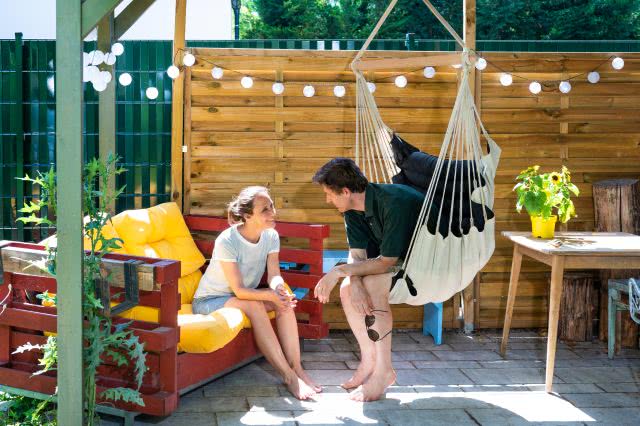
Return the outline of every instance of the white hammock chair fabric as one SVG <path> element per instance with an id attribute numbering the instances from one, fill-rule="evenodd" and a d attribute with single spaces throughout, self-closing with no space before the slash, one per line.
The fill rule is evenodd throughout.
<path id="1" fill-rule="evenodd" d="M 467 287 L 474 277 L 489 260 L 495 248 L 495 218 L 493 213 L 494 181 L 501 151 L 482 125 L 469 84 L 469 75 L 473 67 L 465 47 L 462 53 L 462 69 L 457 96 L 439 155 L 401 273 L 391 291 L 390 302 L 420 305 L 431 302 L 442 302 Z M 395 0 L 390 5 L 352 64 L 357 86 L 356 117 L 356 161 L 371 181 L 388 183 L 400 170 L 395 161 L 390 143 L 394 133 L 383 121 L 364 76 L 356 64 L 395 4 Z M 489 152 L 483 156 L 480 131 L 487 141 Z M 423 0 L 442 22 L 446 22 L 427 1 Z M 445 25 L 460 43 L 460 37 L 446 24 Z"/>
<path id="2" fill-rule="evenodd" d="M 629 287 L 629 302 L 630 316 L 636 323 L 640 324 L 640 282 L 636 281 L 635 279 L 631 278 L 628 283 Z"/>

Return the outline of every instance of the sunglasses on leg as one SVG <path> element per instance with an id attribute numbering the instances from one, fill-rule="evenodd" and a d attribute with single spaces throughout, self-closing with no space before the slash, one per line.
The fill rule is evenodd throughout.
<path id="1" fill-rule="evenodd" d="M 386 333 L 384 336 L 380 337 L 379 333 L 375 330 L 371 329 L 375 322 L 375 315 L 365 315 L 365 323 L 367 334 L 370 340 L 374 342 L 380 341 L 390 334 L 392 330 Z M 389 312 L 384 310 L 372 310 L 372 312 Z"/>

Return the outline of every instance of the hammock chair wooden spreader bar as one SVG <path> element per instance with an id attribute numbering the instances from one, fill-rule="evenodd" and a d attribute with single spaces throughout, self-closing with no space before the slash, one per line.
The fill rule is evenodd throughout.
<path id="1" fill-rule="evenodd" d="M 389 5 L 351 64 L 356 80 L 356 161 L 371 181 L 390 183 L 409 176 L 410 184 L 426 193 L 425 198 L 403 267 L 392 289 L 390 299 L 391 303 L 407 303 L 417 305 L 446 300 L 469 284 L 477 272 L 487 263 L 495 248 L 495 216 L 493 212 L 494 180 L 501 150 L 486 131 L 482 123 L 470 89 L 469 76 L 474 64 L 475 58 L 458 35 L 428 0 L 422 0 L 464 49 L 459 53 L 401 59 L 384 59 L 361 61 L 362 56 L 398 1 L 392 0 Z M 362 71 L 396 68 L 400 66 L 433 66 L 461 63 L 461 71 L 458 92 L 438 158 L 420 152 L 405 142 L 383 121 Z M 487 141 L 488 153 L 483 155 L 480 141 L 481 133 Z M 423 173 L 415 174 L 415 164 L 425 164 Z M 416 176 L 425 176 L 416 182 Z"/>

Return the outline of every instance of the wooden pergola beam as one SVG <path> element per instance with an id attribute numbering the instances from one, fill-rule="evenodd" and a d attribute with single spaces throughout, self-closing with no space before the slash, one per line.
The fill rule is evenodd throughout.
<path id="1" fill-rule="evenodd" d="M 56 6 L 56 154 L 58 191 L 57 196 L 57 230 L 58 238 L 56 278 L 58 283 L 65 283 L 58 286 L 57 297 L 58 360 L 57 371 L 58 400 L 57 419 L 59 425 L 83 425 L 83 326 L 82 303 L 83 268 L 82 200 L 83 140 L 83 89 L 82 85 L 83 51 L 82 11 L 84 7 L 79 0 L 57 0 Z"/>
<path id="2" fill-rule="evenodd" d="M 136 0 L 130 4 L 115 18 L 114 37 L 116 40 L 122 37 L 127 30 L 140 18 L 155 1 L 156 0 Z"/>
<path id="3" fill-rule="evenodd" d="M 86 0 L 82 2 L 81 19 L 81 35 L 83 39 L 92 31 L 105 16 L 113 12 L 114 10 L 122 0 Z"/>
<path id="4" fill-rule="evenodd" d="M 178 78 L 174 79 L 173 83 L 172 100 L 172 119 L 171 142 L 171 200 L 177 203 L 181 210 L 183 210 L 182 202 L 183 198 L 183 163 L 182 165 L 183 155 L 184 109 L 184 77 L 185 73 L 181 72 Z M 182 56 L 177 54 L 185 48 L 186 6 L 188 0 L 176 0 L 175 24 L 173 50 L 173 55 L 177 65 L 182 65 Z"/>

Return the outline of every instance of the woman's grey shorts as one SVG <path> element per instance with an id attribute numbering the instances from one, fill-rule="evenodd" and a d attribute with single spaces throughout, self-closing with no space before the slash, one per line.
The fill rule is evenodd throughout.
<path id="1" fill-rule="evenodd" d="M 192 312 L 195 314 L 200 314 L 207 315 L 223 307 L 226 302 L 234 296 L 206 296 L 204 297 L 197 298 L 192 301 Z"/>

